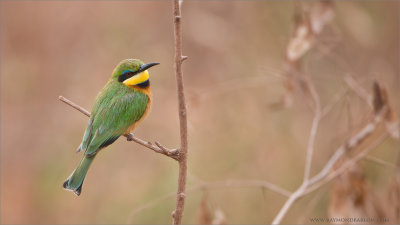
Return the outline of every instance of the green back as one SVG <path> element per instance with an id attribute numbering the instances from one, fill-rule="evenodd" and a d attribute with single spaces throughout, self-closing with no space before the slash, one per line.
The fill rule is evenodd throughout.
<path id="1" fill-rule="evenodd" d="M 96 98 L 88 124 L 81 145 L 80 150 L 86 150 L 85 155 L 94 155 L 99 149 L 103 148 L 117 140 L 130 126 L 141 118 L 145 112 L 148 102 L 148 97 L 146 94 L 136 91 L 117 81 L 111 79 L 106 85 Z"/>

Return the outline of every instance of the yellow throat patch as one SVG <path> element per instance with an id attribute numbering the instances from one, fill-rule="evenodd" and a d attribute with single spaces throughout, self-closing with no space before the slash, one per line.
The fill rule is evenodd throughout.
<path id="1" fill-rule="evenodd" d="M 124 84 L 128 86 L 133 86 L 144 82 L 148 80 L 149 79 L 149 75 L 148 70 L 146 70 L 142 72 L 133 76 L 130 78 L 123 81 Z"/>

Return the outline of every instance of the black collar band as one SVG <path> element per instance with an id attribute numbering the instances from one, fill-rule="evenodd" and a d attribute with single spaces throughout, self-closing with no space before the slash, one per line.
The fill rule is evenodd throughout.
<path id="1" fill-rule="evenodd" d="M 149 86 L 150 84 L 150 83 L 149 79 L 145 81 L 136 85 L 137 86 L 144 88 Z"/>

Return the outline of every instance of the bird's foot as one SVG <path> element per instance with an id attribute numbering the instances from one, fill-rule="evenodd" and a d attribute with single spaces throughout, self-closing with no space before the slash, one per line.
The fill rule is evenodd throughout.
<path id="1" fill-rule="evenodd" d="M 125 134 L 126 139 L 127 137 L 127 141 L 132 141 L 135 139 L 133 137 L 135 136 L 131 133 L 127 133 L 128 134 Z"/>

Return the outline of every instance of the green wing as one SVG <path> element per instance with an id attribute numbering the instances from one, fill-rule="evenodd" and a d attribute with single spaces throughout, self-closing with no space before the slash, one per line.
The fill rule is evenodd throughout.
<path id="1" fill-rule="evenodd" d="M 147 107 L 148 100 L 148 96 L 140 92 L 137 92 L 130 88 L 115 81 L 110 81 L 100 93 L 96 99 L 82 142 L 80 146 L 80 150 L 86 150 L 85 155 L 94 155 L 98 150 L 111 144 L 119 138 L 129 127 L 143 116 Z"/>
<path id="2" fill-rule="evenodd" d="M 88 146 L 89 142 L 92 132 L 93 116 L 91 116 L 88 122 L 88 124 L 85 131 L 82 143 L 79 146 L 77 150 L 77 152 L 79 152 L 85 149 L 86 150 Z"/>

